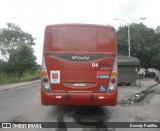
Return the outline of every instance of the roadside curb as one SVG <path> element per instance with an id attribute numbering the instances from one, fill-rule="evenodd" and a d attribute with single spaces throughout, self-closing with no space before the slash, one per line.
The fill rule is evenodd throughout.
<path id="1" fill-rule="evenodd" d="M 147 93 L 149 90 L 157 86 L 158 85 L 160 84 L 158 83 L 157 83 L 150 85 L 150 86 L 143 90 L 142 90 L 139 92 L 132 95 L 126 99 L 121 100 L 119 103 L 120 104 L 126 105 L 135 103 L 139 103 L 144 100 L 149 93 Z"/>
<path id="2" fill-rule="evenodd" d="M 141 93 L 142 93 L 151 89 L 160 84 L 158 82 L 148 87 L 146 88 L 148 89 L 145 89 L 138 93 L 138 94 Z"/>
<path id="3" fill-rule="evenodd" d="M 6 91 L 19 88 L 22 87 L 34 84 L 40 83 L 40 80 L 37 80 L 33 81 L 25 82 L 10 84 L 8 85 L 4 85 L 0 86 L 0 92 L 5 91 Z"/>

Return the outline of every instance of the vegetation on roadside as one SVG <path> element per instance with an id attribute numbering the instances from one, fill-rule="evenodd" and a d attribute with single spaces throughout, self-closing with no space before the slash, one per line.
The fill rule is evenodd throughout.
<path id="1" fill-rule="evenodd" d="M 147 27 L 147 26 L 142 23 L 136 24 L 137 23 L 132 23 L 130 26 L 130 37 L 131 55 L 140 59 L 142 68 L 148 69 L 149 68 L 154 68 L 158 70 L 160 70 L 160 31 L 160 26 L 159 26 L 155 29 Z M 127 30 L 128 32 L 128 26 L 120 26 L 117 31 L 117 37 L 118 53 L 121 55 L 128 55 L 128 35 Z"/>
<path id="2" fill-rule="evenodd" d="M 41 67 L 41 66 L 36 63 L 36 56 L 34 55 L 34 51 L 32 47 L 33 46 L 35 45 L 35 41 L 34 43 L 35 38 L 30 34 L 22 30 L 19 26 L 12 23 L 7 23 L 7 27 L 5 28 L 0 29 L 0 84 L 5 84 L 19 82 L 32 80 L 39 79 L 39 71 Z"/>
<path id="3" fill-rule="evenodd" d="M 0 85 L 8 84 L 15 83 L 23 82 L 27 81 L 31 81 L 40 79 L 40 72 L 38 71 L 34 72 L 33 73 L 31 72 L 25 72 L 23 76 L 22 78 L 21 76 L 20 80 L 18 76 L 15 76 L 15 74 L 9 74 L 11 75 L 4 74 L 0 74 Z"/>

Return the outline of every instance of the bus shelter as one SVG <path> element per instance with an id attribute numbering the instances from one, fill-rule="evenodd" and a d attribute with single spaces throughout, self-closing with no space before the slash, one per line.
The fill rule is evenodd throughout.
<path id="1" fill-rule="evenodd" d="M 133 83 L 135 83 L 138 78 L 137 70 L 140 64 L 140 60 L 138 58 L 129 56 L 118 56 L 118 60 L 117 58 L 118 62 L 118 85 L 129 85 Z"/>

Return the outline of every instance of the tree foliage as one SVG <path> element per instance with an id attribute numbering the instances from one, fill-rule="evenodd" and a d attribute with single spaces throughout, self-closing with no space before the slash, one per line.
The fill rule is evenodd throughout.
<path id="1" fill-rule="evenodd" d="M 151 28 L 149 28 L 143 24 L 142 23 L 138 24 L 133 23 L 133 24 L 130 25 L 130 36 L 131 56 L 134 56 L 140 59 L 142 67 L 147 68 L 152 68 L 153 64 L 152 65 L 152 60 L 159 54 L 160 50 L 160 42 L 159 33 L 155 33 L 159 31 L 160 28 L 157 28 L 157 31 Z M 118 48 L 119 54 L 126 55 L 128 55 L 128 35 L 127 31 L 128 27 L 126 26 L 122 26 L 118 28 L 117 34 L 117 38 Z M 157 60 L 158 56 L 157 58 L 154 60 Z"/>
<path id="2" fill-rule="evenodd" d="M 0 58 L 4 59 L 0 62 L 5 73 L 10 74 L 15 74 L 20 77 L 24 75 L 22 74 L 26 71 L 33 69 L 36 65 L 36 59 L 32 46 L 35 45 L 34 41 L 35 39 L 32 35 L 28 33 L 23 31 L 20 27 L 12 23 L 8 23 L 7 26 L 7 28 L 2 28 L 0 31 L 0 54 L 1 54 Z M 3 67 L 5 62 L 5 70 Z"/>
<path id="3" fill-rule="evenodd" d="M 33 54 L 33 49 L 29 47 L 30 46 L 24 44 L 24 46 L 23 44 L 20 48 L 14 49 L 13 48 L 10 52 L 10 56 L 7 64 L 7 74 L 14 73 L 20 77 L 18 78 L 22 77 L 24 72 L 32 69 L 36 66 L 36 58 Z"/>
<path id="4" fill-rule="evenodd" d="M 0 60 L 0 74 L 4 73 L 5 71 L 6 66 L 6 62 L 1 59 Z"/>
<path id="5" fill-rule="evenodd" d="M 2 28 L 0 31 L 0 50 L 1 56 L 5 57 L 5 59 L 8 59 L 8 55 L 10 54 L 10 50 L 19 48 L 22 44 L 26 44 L 30 46 L 35 45 L 34 41 L 35 39 L 32 35 L 23 31 L 19 26 L 12 23 L 7 23 L 7 28 Z"/>

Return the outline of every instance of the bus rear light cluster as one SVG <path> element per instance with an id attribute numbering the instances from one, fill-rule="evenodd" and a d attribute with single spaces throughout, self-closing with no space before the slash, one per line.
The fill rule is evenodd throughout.
<path id="1" fill-rule="evenodd" d="M 51 92 L 50 84 L 46 84 L 45 83 L 44 88 L 47 92 Z"/>
<path id="2" fill-rule="evenodd" d="M 117 78 L 117 74 L 118 76 L 117 71 L 113 71 L 111 76 L 114 78 Z"/>
<path id="3" fill-rule="evenodd" d="M 48 76 L 47 75 L 47 71 L 46 70 L 42 70 L 41 72 L 41 76 L 44 77 Z"/>
<path id="4" fill-rule="evenodd" d="M 43 88 L 46 90 L 44 91 L 51 92 L 51 89 L 49 81 L 48 74 L 46 69 L 46 65 L 44 60 L 44 56 L 42 59 L 42 64 L 41 77 Z"/>
<path id="5" fill-rule="evenodd" d="M 114 92 L 114 91 L 117 87 L 117 75 L 118 77 L 117 70 L 117 58 L 115 58 L 115 60 L 112 72 L 109 84 L 108 92 L 111 92 L 109 93 L 113 92 Z"/>
<path id="6" fill-rule="evenodd" d="M 48 83 L 48 81 L 49 81 L 47 77 L 45 77 L 44 79 L 43 77 L 43 82 Z"/>
<path id="7" fill-rule="evenodd" d="M 115 84 L 114 83 L 117 81 L 115 80 L 117 79 L 113 78 L 111 79 L 111 83 Z"/>
<path id="8" fill-rule="evenodd" d="M 112 92 L 114 91 L 115 86 L 113 85 L 109 85 L 109 91 Z"/>

